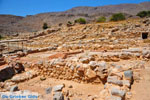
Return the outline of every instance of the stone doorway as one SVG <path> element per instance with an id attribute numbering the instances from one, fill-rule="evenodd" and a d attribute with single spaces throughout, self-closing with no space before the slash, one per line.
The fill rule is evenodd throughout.
<path id="1" fill-rule="evenodd" d="M 147 39 L 148 37 L 148 32 L 143 32 L 142 35 L 142 39 Z"/>

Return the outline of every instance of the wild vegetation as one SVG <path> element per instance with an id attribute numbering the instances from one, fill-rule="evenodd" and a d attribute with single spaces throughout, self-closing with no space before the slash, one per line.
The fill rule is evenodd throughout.
<path id="1" fill-rule="evenodd" d="M 141 17 L 142 18 L 146 17 L 150 17 L 150 11 L 142 11 L 138 13 L 137 12 L 137 16 Z"/>
<path id="2" fill-rule="evenodd" d="M 106 17 L 102 16 L 98 18 L 97 21 L 98 22 L 106 22 Z"/>
<path id="3" fill-rule="evenodd" d="M 46 29 L 48 28 L 48 27 L 47 23 L 43 23 L 43 27 L 41 28 Z"/>
<path id="4" fill-rule="evenodd" d="M 118 21 L 125 20 L 126 19 L 124 14 L 120 13 L 116 13 L 115 15 L 114 13 L 110 19 L 110 21 Z"/>
<path id="5" fill-rule="evenodd" d="M 74 21 L 75 23 L 86 24 L 86 20 L 84 18 L 80 18 L 78 19 L 77 19 Z"/>

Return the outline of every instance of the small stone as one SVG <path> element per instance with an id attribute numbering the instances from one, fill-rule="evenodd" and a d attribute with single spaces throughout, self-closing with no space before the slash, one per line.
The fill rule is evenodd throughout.
<path id="1" fill-rule="evenodd" d="M 52 87 L 47 88 L 45 90 L 46 94 L 50 94 L 52 90 Z"/>
<path id="2" fill-rule="evenodd" d="M 44 77 L 40 77 L 41 82 L 42 81 L 46 80 L 46 78 Z"/>
<path id="3" fill-rule="evenodd" d="M 19 76 L 15 76 L 10 80 L 13 82 L 20 82 L 21 77 Z"/>
<path id="4" fill-rule="evenodd" d="M 122 80 L 118 80 L 116 76 L 110 76 L 107 78 L 107 82 L 110 83 L 115 84 L 120 86 L 124 85 L 123 84 Z"/>
<path id="5" fill-rule="evenodd" d="M 71 86 L 70 84 L 68 88 L 73 88 L 72 84 Z"/>
<path id="6" fill-rule="evenodd" d="M 95 69 L 97 65 L 96 61 L 90 61 L 90 63 L 89 64 L 92 69 Z"/>
<path id="7" fill-rule="evenodd" d="M 101 72 L 105 71 L 106 69 L 107 71 L 107 65 L 105 61 L 102 61 L 96 65 L 98 65 L 98 70 Z"/>
<path id="8" fill-rule="evenodd" d="M 55 92 L 53 98 L 53 100 L 64 100 L 64 97 L 62 93 L 60 92 Z"/>
<path id="9" fill-rule="evenodd" d="M 113 87 L 111 90 L 111 94 L 117 96 L 124 97 L 125 95 L 125 91 L 123 91 Z"/>
<path id="10" fill-rule="evenodd" d="M 87 69 L 86 75 L 88 78 L 92 78 L 96 77 L 96 73 L 92 70 L 91 69 Z"/>
<path id="11" fill-rule="evenodd" d="M 81 61 L 80 62 L 87 64 L 89 63 L 89 59 L 87 58 L 83 58 L 79 60 Z"/>
<path id="12" fill-rule="evenodd" d="M 123 80 L 123 85 L 128 87 L 132 86 L 131 85 L 129 80 Z"/>
<path id="13" fill-rule="evenodd" d="M 133 71 L 129 70 L 128 71 L 124 71 L 124 75 L 126 79 L 132 80 L 133 76 Z"/>
<path id="14" fill-rule="evenodd" d="M 53 89 L 54 92 L 61 91 L 62 91 L 62 90 L 64 87 L 64 85 L 56 85 L 58 86 L 54 86 Z"/>

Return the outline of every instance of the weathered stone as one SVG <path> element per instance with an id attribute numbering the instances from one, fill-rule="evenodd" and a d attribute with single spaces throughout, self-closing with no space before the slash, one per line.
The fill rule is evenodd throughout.
<path id="1" fill-rule="evenodd" d="M 61 65 L 59 66 L 64 66 L 64 64 L 65 66 L 64 59 L 59 58 L 57 59 L 53 59 L 50 64 L 52 66 Z"/>
<path id="2" fill-rule="evenodd" d="M 143 57 L 146 58 L 150 58 L 150 50 L 143 50 L 142 53 Z"/>
<path id="3" fill-rule="evenodd" d="M 122 81 L 124 86 L 130 87 L 131 85 L 130 81 L 128 80 L 124 80 Z"/>
<path id="4" fill-rule="evenodd" d="M 42 81 L 46 80 L 46 78 L 44 77 L 40 77 L 41 82 Z"/>
<path id="5" fill-rule="evenodd" d="M 122 79 L 123 76 L 122 73 L 118 72 L 114 72 L 116 73 L 112 72 L 108 75 L 112 76 L 116 76 L 121 79 Z"/>
<path id="6" fill-rule="evenodd" d="M 50 88 L 46 88 L 45 91 L 46 94 L 50 94 L 52 90 L 52 87 L 48 87 Z"/>
<path id="7" fill-rule="evenodd" d="M 21 57 L 25 56 L 25 53 L 21 51 L 18 51 L 17 54 L 20 58 Z"/>
<path id="8" fill-rule="evenodd" d="M 87 58 L 83 58 L 79 60 L 81 61 L 80 62 L 87 64 L 89 63 L 89 59 Z"/>
<path id="9" fill-rule="evenodd" d="M 92 69 L 95 69 L 97 65 L 97 62 L 95 61 L 90 61 L 90 63 L 89 64 Z"/>
<path id="10" fill-rule="evenodd" d="M 98 63 L 99 67 L 107 68 L 107 65 L 105 61 L 100 61 L 102 62 Z"/>
<path id="11" fill-rule="evenodd" d="M 64 97 L 62 93 L 60 92 L 55 92 L 53 98 L 53 100 L 64 100 Z"/>
<path id="12" fill-rule="evenodd" d="M 124 97 L 126 92 L 113 87 L 111 90 L 111 94 L 117 96 Z"/>
<path id="13" fill-rule="evenodd" d="M 88 78 L 92 78 L 96 77 L 96 73 L 92 70 L 91 69 L 87 69 L 86 74 L 86 75 Z"/>
<path id="14" fill-rule="evenodd" d="M 86 69 L 90 67 L 89 66 L 88 64 L 82 64 L 82 67 Z"/>
<path id="15" fill-rule="evenodd" d="M 13 82 L 19 82 L 21 77 L 19 76 L 15 76 L 10 80 Z"/>
<path id="16" fill-rule="evenodd" d="M 73 88 L 73 86 L 71 85 L 69 85 L 68 88 Z"/>
<path id="17" fill-rule="evenodd" d="M 133 71 L 129 70 L 128 71 L 124 71 L 124 75 L 126 79 L 132 80 L 133 76 Z"/>
<path id="18" fill-rule="evenodd" d="M 125 52 L 138 53 L 142 52 L 141 51 L 141 49 L 137 48 L 131 48 L 129 49 L 124 49 L 121 51 Z"/>
<path id="19" fill-rule="evenodd" d="M 105 72 L 106 71 L 108 67 L 105 61 L 102 61 L 96 65 L 98 65 L 98 70 L 101 72 Z"/>
<path id="20" fill-rule="evenodd" d="M 107 82 L 110 83 L 115 84 L 120 86 L 124 85 L 123 84 L 122 80 L 119 80 L 115 77 L 110 77 L 110 75 L 107 79 Z"/>
<path id="21" fill-rule="evenodd" d="M 77 71 L 77 74 L 80 76 L 84 76 L 84 71 L 86 70 L 82 67 L 79 67 Z"/>
<path id="22" fill-rule="evenodd" d="M 125 60 L 130 58 L 131 57 L 131 53 L 127 52 L 123 52 L 118 56 L 122 59 L 126 59 Z"/>
<path id="23" fill-rule="evenodd" d="M 64 85 L 56 85 L 58 86 L 54 86 L 53 89 L 54 92 L 61 91 L 62 91 L 62 90 L 64 87 Z"/>

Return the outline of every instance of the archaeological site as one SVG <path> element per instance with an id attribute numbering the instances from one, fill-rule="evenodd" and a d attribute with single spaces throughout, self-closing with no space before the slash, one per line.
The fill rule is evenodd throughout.
<path id="1" fill-rule="evenodd" d="M 44 13 L 36 15 L 30 15 L 25 17 L 21 17 L 12 15 L 4 15 L 0 14 L 0 87 L 0 100 L 150 100 L 150 2 L 144 2 L 139 4 L 123 4 L 111 6 L 97 7 L 78 7 L 64 12 L 50 13 Z M 143 15 L 144 10 L 147 11 L 147 15 Z M 28 99 L 22 96 L 28 94 Z M 6 96 L 7 94 L 11 94 L 11 96 Z M 34 92 L 38 95 L 33 95 Z M 99 16 L 105 16 L 99 18 Z"/>

